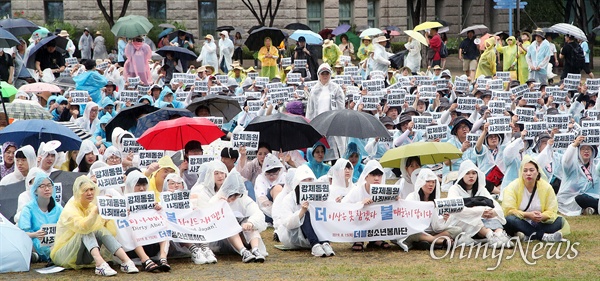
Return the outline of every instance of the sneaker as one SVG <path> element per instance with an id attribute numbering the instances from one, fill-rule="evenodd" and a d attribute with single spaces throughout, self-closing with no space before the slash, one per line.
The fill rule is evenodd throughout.
<path id="1" fill-rule="evenodd" d="M 257 258 L 256 257 L 253 253 L 246 249 L 243 249 L 240 254 L 241 254 L 242 258 L 242 260 L 244 263 L 248 263 L 253 261 Z"/>
<path id="2" fill-rule="evenodd" d="M 524 233 L 519 231 L 520 232 L 517 232 L 515 236 L 519 239 L 518 240 L 522 241 L 523 242 L 527 242 L 529 239 Z"/>
<path id="3" fill-rule="evenodd" d="M 130 274 L 133 273 L 138 273 L 139 271 L 135 265 L 133 261 L 129 260 L 129 261 L 122 264 L 121 264 L 120 268 L 122 272 Z"/>
<path id="4" fill-rule="evenodd" d="M 591 207 L 588 207 L 584 209 L 582 214 L 585 215 L 593 215 L 595 213 L 595 209 Z"/>
<path id="5" fill-rule="evenodd" d="M 326 257 L 327 254 L 326 253 L 321 244 L 315 244 L 312 248 L 311 252 L 313 256 L 320 257 Z"/>
<path id="6" fill-rule="evenodd" d="M 105 276 L 113 276 L 117 274 L 117 271 L 116 271 L 109 266 L 108 263 L 105 262 L 100 265 L 100 267 L 95 267 L 95 273 L 96 275 Z"/>
<path id="7" fill-rule="evenodd" d="M 473 245 L 477 242 L 475 240 L 470 237 L 464 236 L 466 235 L 461 235 L 459 239 L 456 241 L 457 245 L 463 245 L 468 246 Z"/>
<path id="8" fill-rule="evenodd" d="M 30 260 L 30 263 L 38 263 L 36 262 L 40 261 L 40 259 L 39 254 L 35 252 L 32 252 Z"/>
<path id="9" fill-rule="evenodd" d="M 255 262 L 263 263 L 265 261 L 265 257 L 262 255 L 258 249 L 254 249 L 251 253 L 255 256 Z"/>
<path id="10" fill-rule="evenodd" d="M 193 251 L 192 252 L 192 257 L 191 255 L 192 261 L 196 264 L 204 264 L 208 263 L 208 261 L 205 255 L 201 252 L 199 248 L 197 248 Z"/>
<path id="11" fill-rule="evenodd" d="M 562 233 L 559 231 L 558 231 L 554 233 L 547 233 L 543 235 L 542 240 L 542 241 L 547 242 L 561 242 L 562 240 Z"/>
<path id="12" fill-rule="evenodd" d="M 212 250 L 208 247 L 204 247 L 206 248 L 202 249 L 202 254 L 205 256 L 207 263 L 211 263 L 212 264 L 217 263 L 217 259 L 215 255 Z"/>
<path id="13" fill-rule="evenodd" d="M 326 242 L 322 244 L 322 247 L 324 251 L 327 256 L 335 256 L 335 253 L 332 248 L 330 244 Z"/>
<path id="14" fill-rule="evenodd" d="M 504 245 L 504 247 L 509 248 L 509 249 L 514 247 L 514 243 L 511 241 L 511 237 L 504 231 L 501 232 L 503 233 L 496 233 L 496 234 L 503 243 Z"/>

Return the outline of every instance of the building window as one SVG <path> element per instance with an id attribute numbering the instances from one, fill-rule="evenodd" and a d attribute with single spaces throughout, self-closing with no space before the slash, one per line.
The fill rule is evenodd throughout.
<path id="1" fill-rule="evenodd" d="M 367 5 L 367 14 L 368 26 L 371 28 L 376 28 L 379 26 L 378 23 L 378 0 L 368 0 Z"/>
<path id="2" fill-rule="evenodd" d="M 199 33 L 203 36 L 210 34 L 215 34 L 217 25 L 217 0 L 202 0 L 198 2 L 199 16 Z"/>
<path id="3" fill-rule="evenodd" d="M 339 24 L 347 24 L 351 25 L 353 21 L 353 0 L 341 0 L 339 3 Z"/>
<path id="4" fill-rule="evenodd" d="M 308 25 L 313 31 L 317 32 L 321 30 L 323 25 L 323 1 L 317 0 L 308 0 L 307 3 L 307 17 Z"/>
<path id="5" fill-rule="evenodd" d="M 166 20 L 167 18 L 167 13 L 166 0 L 148 0 L 147 2 L 148 16 L 149 18 L 154 19 Z"/>
<path id="6" fill-rule="evenodd" d="M 45 1 L 44 4 L 45 15 L 45 19 L 47 23 L 58 22 L 62 22 L 64 19 L 64 12 L 63 1 L 57 1 L 54 0 L 50 1 Z"/>
<path id="7" fill-rule="evenodd" d="M 0 19 L 7 18 L 11 18 L 11 1 L 0 1 Z"/>

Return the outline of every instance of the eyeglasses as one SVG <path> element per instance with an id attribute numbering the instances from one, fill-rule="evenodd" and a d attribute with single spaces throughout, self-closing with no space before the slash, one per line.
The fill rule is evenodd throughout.
<path id="1" fill-rule="evenodd" d="M 50 183 L 46 184 L 41 184 L 37 187 L 40 189 L 49 189 L 53 188 L 53 185 Z"/>
<path id="2" fill-rule="evenodd" d="M 327 76 L 331 74 L 328 72 L 322 72 L 318 75 L 325 76 Z"/>
<path id="3" fill-rule="evenodd" d="M 117 156 L 113 156 L 115 155 L 108 157 L 107 160 L 116 161 L 120 160 L 121 158 Z"/>

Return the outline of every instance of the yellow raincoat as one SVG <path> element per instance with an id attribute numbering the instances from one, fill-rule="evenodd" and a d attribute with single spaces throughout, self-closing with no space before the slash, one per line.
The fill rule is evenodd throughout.
<path id="1" fill-rule="evenodd" d="M 517 71 L 517 58 L 518 46 L 515 44 L 516 40 L 514 36 L 511 36 L 506 39 L 507 45 L 505 46 L 496 46 L 496 49 L 498 52 L 503 54 L 503 71 L 510 71 L 511 75 L 511 80 L 517 80 L 516 69 Z"/>
<path id="2" fill-rule="evenodd" d="M 481 55 L 479 59 L 478 65 L 475 76 L 477 79 L 480 75 L 489 76 L 494 76 L 496 72 L 496 65 L 495 42 L 495 38 L 491 37 L 487 39 L 486 38 L 485 43 L 486 48 Z"/>
<path id="3" fill-rule="evenodd" d="M 261 62 L 261 67 L 260 77 L 269 77 L 270 80 L 277 76 L 278 74 L 277 59 L 279 55 L 279 52 L 277 48 L 271 45 L 270 47 L 264 46 L 260 49 L 258 54 L 258 58 Z M 270 53 L 273 56 L 269 58 L 265 56 Z"/>
<path id="4" fill-rule="evenodd" d="M 529 67 L 526 58 L 527 51 L 526 51 L 531 44 L 530 41 L 526 41 L 524 42 L 523 42 L 522 46 L 524 50 L 519 49 L 518 62 L 518 78 L 521 84 L 525 84 L 528 79 L 529 75 Z"/>
<path id="5" fill-rule="evenodd" d="M 343 54 L 342 52 L 337 45 L 333 44 L 332 43 L 330 47 L 323 48 L 323 61 L 324 63 L 328 63 L 333 66 L 334 65 L 338 62 L 340 58 Z"/>
<path id="6" fill-rule="evenodd" d="M 374 51 L 374 47 L 372 43 L 367 44 L 369 45 L 363 45 L 365 44 L 361 42 L 361 44 L 358 50 L 358 51 L 357 55 L 360 60 L 361 61 L 362 61 L 368 58 L 368 53 Z"/>
<path id="7" fill-rule="evenodd" d="M 85 267 L 94 267 L 95 263 L 87 264 L 76 264 L 78 253 L 82 250 L 81 247 L 85 247 L 82 242 L 82 236 L 96 231 L 109 232 L 113 237 L 116 233 L 116 226 L 112 220 L 106 220 L 100 217 L 100 215 L 94 212 L 95 199 L 85 208 L 81 205 L 80 201 L 84 191 L 90 187 L 93 187 L 97 196 L 99 192 L 97 185 L 90 180 L 87 176 L 80 176 L 75 181 L 73 188 L 73 197 L 68 201 L 63 210 L 57 224 L 57 230 L 55 244 L 51 251 L 50 255 L 51 259 L 56 265 L 67 268 L 79 269 Z M 105 260 L 112 260 L 112 254 L 107 251 L 103 248 L 101 252 Z"/>
<path id="8" fill-rule="evenodd" d="M 148 191 L 151 191 L 155 193 L 155 197 L 157 202 L 160 202 L 160 192 L 162 192 L 162 184 L 158 190 L 157 188 L 156 177 L 161 170 L 166 168 L 170 168 L 174 170 L 176 174 L 180 174 L 179 168 L 175 165 L 171 158 L 171 157 L 165 155 L 160 159 L 159 159 L 158 163 L 160 168 L 153 173 L 152 174 L 150 178 L 149 183 Z"/>

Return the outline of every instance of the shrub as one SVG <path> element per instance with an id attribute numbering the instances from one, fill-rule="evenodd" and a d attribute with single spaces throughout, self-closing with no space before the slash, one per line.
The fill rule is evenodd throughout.
<path id="1" fill-rule="evenodd" d="M 404 44 L 405 46 L 406 42 L 393 42 L 392 41 L 391 46 L 392 53 L 397 53 L 401 51 L 405 50 Z"/>

